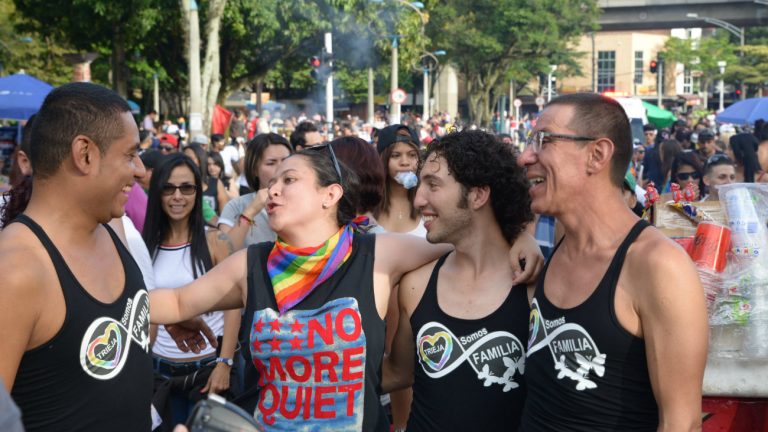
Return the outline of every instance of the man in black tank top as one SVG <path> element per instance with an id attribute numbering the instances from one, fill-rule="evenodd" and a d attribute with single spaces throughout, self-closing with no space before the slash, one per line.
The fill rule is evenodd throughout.
<path id="1" fill-rule="evenodd" d="M 450 134 L 430 144 L 420 175 L 421 182 L 415 198 L 415 205 L 422 211 L 429 242 L 454 244 L 455 251 L 404 276 L 399 289 L 400 320 L 391 355 L 384 361 L 383 391 L 413 384 L 413 401 L 408 426 L 408 431 L 442 431 L 461 430 L 504 431 L 515 430 L 519 423 L 525 394 L 524 365 L 529 306 L 527 285 L 515 285 L 515 276 L 509 264 L 509 246 L 532 218 L 525 179 L 510 149 L 485 132 L 473 131 Z"/>
<path id="2" fill-rule="evenodd" d="M 144 168 L 138 156 L 139 139 L 136 124 L 124 99 L 110 90 L 93 84 L 75 83 L 59 87 L 48 95 L 32 126 L 31 158 L 34 175 L 32 196 L 24 214 L 0 233 L 0 274 L 4 275 L 0 295 L 0 326 L 3 330 L 3 353 L 0 357 L 0 377 L 21 409 L 26 431 L 97 430 L 124 431 L 149 431 L 151 426 L 152 365 L 149 353 L 149 304 L 140 270 L 116 235 L 104 223 L 120 216 L 135 178 L 143 175 Z"/>
<path id="3" fill-rule="evenodd" d="M 541 115 L 517 163 L 527 168 L 533 212 L 555 216 L 564 228 L 565 236 L 553 253 L 538 284 L 532 301 L 526 367 L 528 390 L 520 431 L 684 431 L 701 429 L 701 389 L 707 349 L 707 316 L 702 288 L 691 260 L 681 248 L 644 221 L 639 221 L 621 198 L 622 181 L 632 154 L 632 139 L 626 114 L 615 100 L 594 94 L 565 95 L 550 102 Z"/>

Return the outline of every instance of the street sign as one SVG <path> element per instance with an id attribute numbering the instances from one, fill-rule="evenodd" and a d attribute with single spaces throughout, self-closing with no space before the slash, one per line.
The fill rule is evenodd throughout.
<path id="1" fill-rule="evenodd" d="M 522 104 L 522 103 L 521 99 L 517 98 L 513 100 L 513 103 L 514 107 L 519 108 Z"/>
<path id="2" fill-rule="evenodd" d="M 545 104 L 545 100 L 542 96 L 538 96 L 537 98 L 536 96 L 535 102 L 537 106 L 541 107 Z"/>
<path id="3" fill-rule="evenodd" d="M 402 89 L 401 88 L 397 88 L 392 91 L 390 97 L 391 95 L 391 102 L 397 104 L 401 104 L 405 102 L 407 97 L 407 96 L 406 92 Z"/>

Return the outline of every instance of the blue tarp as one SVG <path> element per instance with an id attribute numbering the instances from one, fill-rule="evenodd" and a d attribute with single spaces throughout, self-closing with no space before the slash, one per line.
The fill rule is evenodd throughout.
<path id="1" fill-rule="evenodd" d="M 25 120 L 38 111 L 47 95 L 54 87 L 29 75 L 20 73 L 0 78 L 0 119 Z"/>
<path id="2" fill-rule="evenodd" d="M 737 102 L 729 106 L 716 116 L 717 121 L 723 123 L 730 123 L 738 125 L 753 124 L 760 119 L 768 120 L 768 96 L 761 98 L 752 98 Z"/>

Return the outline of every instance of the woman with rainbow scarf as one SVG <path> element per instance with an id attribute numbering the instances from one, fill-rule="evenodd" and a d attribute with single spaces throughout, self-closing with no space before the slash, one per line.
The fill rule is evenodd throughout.
<path id="1" fill-rule="evenodd" d="M 172 290 L 160 289 L 150 292 L 151 319 L 156 325 L 179 322 L 211 310 L 244 308 L 241 332 L 250 339 L 245 355 L 258 374 L 259 400 L 254 412 L 255 420 L 264 430 L 388 431 L 389 425 L 378 398 L 384 345 L 384 320 L 391 290 L 403 274 L 435 259 L 449 250 L 448 245 L 432 245 L 419 237 L 402 234 L 371 235 L 357 232 L 356 214 L 359 184 L 357 176 L 336 159 L 332 146 L 326 145 L 307 149 L 284 160 L 269 185 L 266 205 L 270 226 L 278 235 L 277 242 L 257 244 L 236 253 L 191 284 Z M 540 265 L 540 255 L 535 240 L 526 234 L 517 241 L 510 254 L 515 257 L 525 254 L 528 264 L 519 279 L 528 279 Z"/>

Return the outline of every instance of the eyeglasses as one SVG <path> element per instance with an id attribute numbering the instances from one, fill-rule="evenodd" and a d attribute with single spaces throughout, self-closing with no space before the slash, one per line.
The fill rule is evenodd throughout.
<path id="1" fill-rule="evenodd" d="M 682 181 L 686 181 L 690 179 L 696 180 L 700 179 L 701 175 L 697 172 L 678 172 L 676 176 L 678 180 Z"/>
<path id="2" fill-rule="evenodd" d="M 339 179 L 339 183 L 343 186 L 343 182 L 342 175 L 339 163 L 331 144 L 329 143 L 326 143 L 314 146 L 308 147 L 307 146 L 306 150 L 311 150 L 318 151 L 323 149 L 327 147 L 337 175 Z"/>
<path id="3" fill-rule="evenodd" d="M 566 140 L 577 141 L 593 141 L 597 138 L 583 136 L 564 134 L 559 134 L 542 131 L 541 130 L 530 134 L 529 135 L 526 141 L 526 149 L 529 147 L 533 149 L 534 153 L 538 153 L 544 145 L 544 139 L 549 138 Z"/>
<path id="4" fill-rule="evenodd" d="M 160 146 L 159 147 L 160 151 L 169 152 L 175 151 L 173 150 L 175 149 L 174 147 L 169 145 L 168 146 L 164 146 L 162 145 Z"/>
<path id="5" fill-rule="evenodd" d="M 163 196 L 173 196 L 178 188 L 182 195 L 193 195 L 196 193 L 197 189 L 196 185 L 187 183 L 182 184 L 177 186 L 177 185 L 166 183 L 161 188 L 161 192 Z"/>

